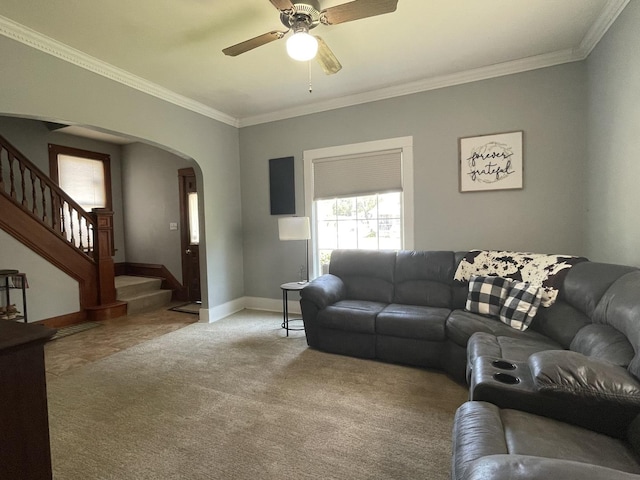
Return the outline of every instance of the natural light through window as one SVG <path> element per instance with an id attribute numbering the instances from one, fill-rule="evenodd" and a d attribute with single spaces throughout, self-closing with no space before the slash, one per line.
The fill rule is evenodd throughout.
<path id="1" fill-rule="evenodd" d="M 361 143 L 326 147 L 304 151 L 305 208 L 306 216 L 310 217 L 312 230 L 309 251 L 310 279 L 327 273 L 332 251 L 336 249 L 407 250 L 413 249 L 413 137 L 398 137 Z"/>
<path id="2" fill-rule="evenodd" d="M 199 228 L 198 205 L 198 196 L 197 192 L 190 192 L 188 195 L 189 223 L 190 245 L 199 245 Z"/>
<path id="3" fill-rule="evenodd" d="M 323 200 L 316 201 L 316 227 L 318 251 L 321 269 L 324 274 L 327 270 L 332 249 L 392 249 L 396 250 L 402 248 L 402 196 L 401 192 L 390 193 Z"/>
<path id="4" fill-rule="evenodd" d="M 104 208 L 106 205 L 106 195 L 104 169 L 103 161 L 60 154 L 58 157 L 58 169 L 59 183 L 60 187 L 76 201 L 85 211 L 89 212 L 94 208 Z"/>

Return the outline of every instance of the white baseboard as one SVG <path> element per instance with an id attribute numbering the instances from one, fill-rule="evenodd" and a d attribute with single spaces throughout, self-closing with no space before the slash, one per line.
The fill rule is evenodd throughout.
<path id="1" fill-rule="evenodd" d="M 283 312 L 283 304 L 282 300 L 271 299 L 260 297 L 245 297 L 245 308 L 275 312 Z M 301 314 L 300 304 L 298 300 L 288 300 L 288 309 L 290 314 Z"/>
<path id="2" fill-rule="evenodd" d="M 272 312 L 283 312 L 283 304 L 281 300 L 258 297 L 241 297 L 232 301 L 206 309 L 203 308 L 199 310 L 199 321 L 205 323 L 213 323 L 246 308 L 247 309 L 260 310 Z M 301 314 L 299 301 L 294 300 L 287 301 L 289 314 Z"/>
<path id="3" fill-rule="evenodd" d="M 199 314 L 199 322 L 212 323 L 222 319 L 245 308 L 244 303 L 244 297 L 240 298 L 208 309 L 200 309 Z"/>

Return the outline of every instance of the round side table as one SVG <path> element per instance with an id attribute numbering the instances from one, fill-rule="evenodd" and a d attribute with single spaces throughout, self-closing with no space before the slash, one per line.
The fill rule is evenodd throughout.
<path id="1" fill-rule="evenodd" d="M 303 289 L 309 282 L 289 282 L 281 285 L 280 287 L 283 293 L 283 321 L 281 327 L 286 330 L 286 336 L 289 337 L 289 330 L 293 331 L 304 330 L 304 326 L 300 327 L 290 327 L 289 324 L 290 321 L 299 321 L 303 318 L 297 318 L 291 319 L 289 318 L 288 299 L 288 292 L 293 291 L 299 291 Z"/>

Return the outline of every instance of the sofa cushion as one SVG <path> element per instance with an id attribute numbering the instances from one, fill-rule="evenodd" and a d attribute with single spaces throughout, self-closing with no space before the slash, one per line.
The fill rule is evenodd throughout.
<path id="1" fill-rule="evenodd" d="M 446 334 L 448 339 L 461 346 L 466 347 L 470 337 L 477 332 L 484 332 L 502 336 L 509 336 L 517 338 L 524 335 L 525 337 L 534 333 L 529 331 L 521 332 L 512 328 L 496 319 L 476 314 L 462 310 L 453 310 L 447 319 L 446 324 Z"/>
<path id="2" fill-rule="evenodd" d="M 410 338 L 427 340 L 432 341 L 443 341 L 446 339 L 445 332 L 445 323 L 450 310 L 446 308 L 440 308 L 410 305 L 390 304 L 383 309 L 378 315 L 376 319 L 376 333 L 383 335 L 387 335 L 405 338 Z"/>
<path id="3" fill-rule="evenodd" d="M 632 271 L 638 270 L 633 267 L 595 262 L 583 262 L 573 267 L 568 273 L 563 284 L 563 291 L 566 302 L 570 304 L 590 317 L 594 314 L 597 305 L 602 297 L 612 284 L 624 275 Z"/>
<path id="4" fill-rule="evenodd" d="M 394 303 L 412 305 L 451 308 L 452 300 L 452 292 L 451 287 L 455 262 L 455 254 L 450 251 L 401 251 L 397 253 L 395 275 L 395 284 Z"/>
<path id="5" fill-rule="evenodd" d="M 345 286 L 346 291 L 345 298 L 349 299 L 388 303 L 393 302 L 395 264 L 396 252 L 388 251 L 348 250 L 333 250 L 331 257 L 329 273 L 341 278 Z"/>
<path id="6" fill-rule="evenodd" d="M 482 332 L 475 333 L 469 340 L 467 348 L 468 365 L 472 366 L 478 357 L 485 356 L 517 362 L 526 362 L 531 355 L 535 353 L 547 350 L 556 350 L 560 348 L 558 344 L 547 338 L 534 332 L 528 331 L 526 336 L 524 335 L 517 338 L 502 336 L 498 336 Z"/>
<path id="7" fill-rule="evenodd" d="M 578 397 L 600 403 L 614 404 L 624 406 L 635 406 L 640 407 L 640 383 L 624 368 L 605 361 L 587 357 L 577 352 L 558 350 L 550 350 L 533 354 L 529 359 L 529 364 L 537 389 L 542 392 L 563 396 Z"/>
<path id="8" fill-rule="evenodd" d="M 536 314 L 541 302 L 542 291 L 540 287 L 531 284 L 526 282 L 513 282 L 510 286 L 509 292 L 500 310 L 499 317 L 500 321 L 517 330 L 524 331 L 528 328 Z"/>
<path id="9" fill-rule="evenodd" d="M 601 466 L 633 473 L 640 473 L 640 466 L 632 450 L 622 441 L 587 429 L 544 417 L 516 410 L 504 409 L 500 414 L 509 453 L 548 458 L 556 458 Z"/>
<path id="10" fill-rule="evenodd" d="M 600 359 L 626 368 L 629 365 L 635 354 L 634 350 L 627 337 L 613 327 L 607 325 L 591 324 L 580 329 L 570 344 L 570 349 L 586 356 Z"/>
<path id="11" fill-rule="evenodd" d="M 317 318 L 319 326 L 327 328 L 352 332 L 375 334 L 375 320 L 378 313 L 382 311 L 387 304 L 360 300 L 344 300 L 334 304 L 319 312 Z"/>
<path id="12" fill-rule="evenodd" d="M 591 320 L 586 314 L 569 304 L 563 301 L 558 301 L 550 307 L 546 308 L 539 308 L 535 318 L 530 326 L 529 330 L 534 330 L 541 333 L 559 343 L 563 348 L 568 349 L 571 343 L 578 331 L 587 325 L 591 324 Z"/>
<path id="13" fill-rule="evenodd" d="M 640 466 L 632 450 L 623 441 L 573 425 L 518 410 L 501 409 L 489 403 L 473 401 L 463 404 L 456 412 L 453 435 L 453 473 L 452 478 L 459 479 L 467 478 L 466 473 L 473 462 L 489 455 L 508 454 L 579 462 L 613 469 L 631 473 L 640 473 Z"/>
<path id="14" fill-rule="evenodd" d="M 640 304 L 638 292 L 640 292 L 640 270 L 635 270 L 625 274 L 612 284 L 603 296 L 593 313 L 593 323 L 609 325 L 624 334 L 637 353 L 629 364 L 629 369 L 636 377 L 640 379 Z"/>
<path id="15" fill-rule="evenodd" d="M 473 462 L 466 471 L 465 480 L 522 480 L 545 479 L 568 479 L 609 480 L 638 480 L 637 475 L 605 467 L 580 462 L 557 459 L 550 459 L 525 455 L 503 454 L 483 457 Z"/>
<path id="16" fill-rule="evenodd" d="M 472 276 L 469 281 L 469 288 L 466 306 L 466 310 L 473 313 L 498 317 L 501 309 L 508 294 L 512 282 L 505 278 L 493 276 Z"/>

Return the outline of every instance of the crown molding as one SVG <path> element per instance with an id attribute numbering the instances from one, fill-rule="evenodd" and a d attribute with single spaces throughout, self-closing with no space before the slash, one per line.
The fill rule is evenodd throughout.
<path id="1" fill-rule="evenodd" d="M 238 119 L 177 93 L 89 55 L 29 28 L 10 19 L 0 15 L 0 34 L 14 40 L 109 79 L 178 106 L 210 118 L 235 127 L 240 125 Z"/>
<path id="2" fill-rule="evenodd" d="M 508 75 L 570 62 L 582 60 L 576 53 L 575 49 L 570 49 L 512 61 L 446 75 L 438 76 L 387 88 L 357 94 L 291 108 L 265 114 L 241 118 L 239 128 L 275 121 L 352 106 L 438 89 Z"/>
<path id="3" fill-rule="evenodd" d="M 596 20 L 581 41 L 579 47 L 530 57 L 437 77 L 432 77 L 418 81 L 368 92 L 361 93 L 269 113 L 241 118 L 239 122 L 239 128 L 341 108 L 407 95 L 494 78 L 586 59 L 626 6 L 630 0 L 609 0 Z"/>
<path id="4" fill-rule="evenodd" d="M 599 16 L 585 35 L 578 49 L 578 50 L 583 58 L 587 57 L 599 42 L 629 2 L 631 0 L 609 0 Z"/>
<path id="5" fill-rule="evenodd" d="M 586 59 L 625 7 L 631 0 L 609 0 L 596 20 L 586 34 L 577 48 L 559 51 L 446 75 L 438 76 L 404 84 L 342 97 L 263 114 L 237 118 L 217 110 L 111 65 L 64 44 L 0 15 L 0 34 L 102 76 L 186 109 L 235 127 L 239 128 L 317 113 L 407 95 L 543 68 Z"/>

